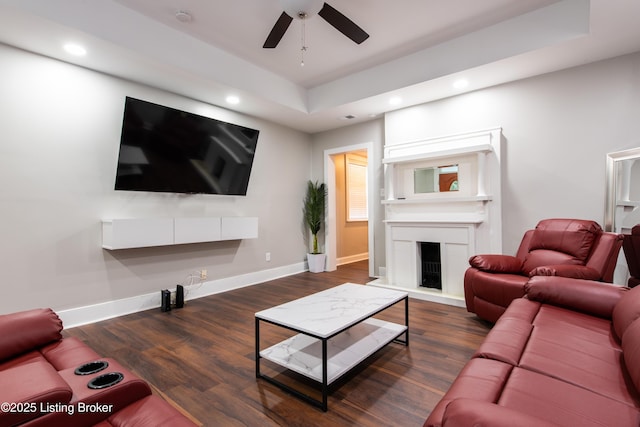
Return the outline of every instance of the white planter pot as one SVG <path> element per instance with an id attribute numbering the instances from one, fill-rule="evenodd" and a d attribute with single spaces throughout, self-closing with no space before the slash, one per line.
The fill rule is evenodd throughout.
<path id="1" fill-rule="evenodd" d="M 314 273 L 325 272 L 325 268 L 326 254 L 307 254 L 307 259 L 308 263 L 309 271 Z"/>

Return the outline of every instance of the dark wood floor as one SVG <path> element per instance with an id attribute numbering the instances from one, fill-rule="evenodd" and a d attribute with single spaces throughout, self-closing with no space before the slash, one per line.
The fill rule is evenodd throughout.
<path id="1" fill-rule="evenodd" d="M 461 308 L 447 306 L 414 299 L 410 299 L 410 347 L 392 343 L 370 358 L 352 373 L 335 385 L 329 399 L 329 412 L 324 412 L 255 377 L 254 334 L 254 312 L 346 282 L 365 283 L 369 281 L 366 261 L 340 267 L 337 271 L 316 274 L 305 273 L 187 302 L 184 308 L 166 313 L 152 310 L 67 330 L 65 335 L 78 337 L 105 357 L 112 357 L 150 383 L 154 390 L 205 426 L 420 426 L 487 333 L 489 326 Z M 279 341 L 284 332 L 274 327 L 260 327 L 265 345 Z M 405 309 L 400 304 L 383 313 L 381 317 L 402 323 Z M 297 377 L 287 372 L 278 372 L 267 363 L 263 365 L 268 373 L 286 381 L 298 381 Z M 304 381 L 301 386 L 321 395 Z"/>

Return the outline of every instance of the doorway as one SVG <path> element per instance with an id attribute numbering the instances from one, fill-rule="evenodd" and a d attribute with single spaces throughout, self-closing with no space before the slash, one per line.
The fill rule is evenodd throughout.
<path id="1" fill-rule="evenodd" d="M 368 257 L 369 271 L 370 278 L 374 276 L 374 249 L 373 226 L 374 222 L 373 195 L 374 180 L 372 158 L 373 143 L 365 143 L 325 150 L 324 155 L 324 181 L 327 185 L 327 213 L 325 223 L 325 250 L 327 257 L 326 270 L 331 271 L 336 270 L 339 259 L 343 262 L 357 261 Z M 366 248 L 364 253 L 354 254 L 352 258 L 348 256 L 339 258 L 339 249 L 338 245 L 339 241 L 343 241 L 349 237 L 346 233 L 351 233 L 362 226 L 365 221 L 356 217 L 362 214 L 362 206 L 355 208 L 355 216 L 348 220 L 349 213 L 345 198 L 339 188 L 340 184 L 336 174 L 345 168 L 349 168 L 347 160 L 349 157 L 357 159 L 358 157 L 367 159 L 365 167 L 367 185 L 365 210 L 366 224 Z M 358 171 L 357 162 L 351 167 L 353 171 Z M 344 212 L 339 215 L 338 209 Z M 341 218 L 347 218 L 344 222 Z M 355 234 L 362 232 L 358 230 Z"/>

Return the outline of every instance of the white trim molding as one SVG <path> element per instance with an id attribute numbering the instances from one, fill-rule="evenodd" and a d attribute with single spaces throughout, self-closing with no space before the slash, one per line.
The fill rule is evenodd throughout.
<path id="1" fill-rule="evenodd" d="M 414 297 L 459 306 L 464 302 L 463 276 L 468 266 L 468 257 L 480 253 L 502 253 L 501 220 L 501 128 L 491 129 L 389 145 L 384 148 L 385 188 L 385 221 L 386 275 L 370 284 L 406 290 Z M 424 168 L 442 167 L 448 165 L 457 165 L 459 186 L 455 191 L 423 193 L 415 189 L 415 171 Z M 422 286 L 422 273 L 421 251 L 422 243 L 437 243 L 439 248 L 441 290 Z"/>
<path id="2" fill-rule="evenodd" d="M 337 260 L 337 264 L 338 266 L 366 260 L 369 258 L 369 253 L 360 253 L 362 254 L 357 254 L 338 258 Z"/>
<path id="3" fill-rule="evenodd" d="M 93 323 L 142 311 L 159 308 L 161 304 L 160 289 L 157 292 L 80 307 L 55 311 L 62 320 L 66 329 Z M 191 300 L 262 283 L 267 281 L 300 273 L 308 270 L 305 262 L 280 267 L 199 283 L 185 287 L 185 301 Z"/>

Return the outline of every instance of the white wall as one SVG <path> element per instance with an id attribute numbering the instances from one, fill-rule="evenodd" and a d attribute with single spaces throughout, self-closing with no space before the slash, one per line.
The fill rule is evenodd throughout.
<path id="1" fill-rule="evenodd" d="M 307 179 L 323 179 L 324 150 L 369 142 L 375 147 L 371 160 L 375 168 L 375 193 L 379 196 L 383 178 L 381 162 L 384 138 L 391 143 L 501 126 L 505 140 L 503 151 L 503 248 L 513 254 L 524 231 L 544 217 L 587 217 L 602 223 L 604 208 L 604 170 L 606 153 L 640 146 L 640 53 L 579 67 L 389 113 L 385 118 L 309 136 L 265 121 L 0 45 L 0 261 L 2 268 L 0 314 L 43 305 L 62 310 L 154 292 L 177 284 L 192 271 L 207 268 L 212 279 L 239 275 L 303 262 L 306 250 L 301 231 L 301 203 Z M 261 130 L 247 197 L 237 197 L 117 192 L 113 191 L 124 97 L 132 96 Z M 101 249 L 100 219 L 105 217 L 200 216 L 243 215 L 260 217 L 260 238 L 252 240 L 109 252 Z M 375 273 L 385 264 L 383 214 L 378 197 L 375 230 Z M 265 251 L 273 254 L 271 263 L 265 261 Z"/>
<path id="2" fill-rule="evenodd" d="M 5 46 L 0 44 L 0 252 L 2 297 L 0 301 L 0 313 L 45 306 L 61 310 L 151 293 L 173 286 L 195 270 L 207 269 L 211 280 L 302 263 L 306 252 L 301 233 L 301 202 L 308 178 L 311 152 L 309 135 L 220 108 Z M 247 196 L 181 195 L 113 191 L 123 109 L 126 95 L 261 130 Z M 101 218 L 136 217 L 220 216 L 258 216 L 260 222 L 259 239 L 109 252 L 101 248 Z M 271 252 L 271 262 L 265 262 L 265 252 Z"/>
<path id="3" fill-rule="evenodd" d="M 502 126 L 504 135 L 502 180 L 503 202 L 503 250 L 507 253 L 514 253 L 525 230 L 533 227 L 541 218 L 568 217 L 592 219 L 603 225 L 605 196 L 605 159 L 606 153 L 640 146 L 640 53 L 621 57 L 470 93 L 389 113 L 385 116 L 385 140 L 390 144 Z"/>

